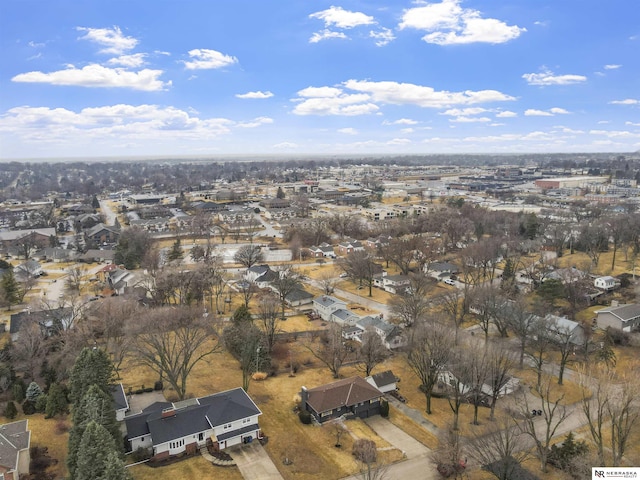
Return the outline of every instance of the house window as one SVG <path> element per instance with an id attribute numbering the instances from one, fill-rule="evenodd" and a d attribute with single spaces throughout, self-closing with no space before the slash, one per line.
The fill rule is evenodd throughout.
<path id="1" fill-rule="evenodd" d="M 243 419 L 242 423 L 245 424 L 247 424 L 251 422 L 251 419 L 250 418 L 247 418 Z"/>
<path id="2" fill-rule="evenodd" d="M 230 422 L 229 424 L 225 424 L 223 428 L 226 430 L 231 428 L 232 426 L 232 425 Z"/>

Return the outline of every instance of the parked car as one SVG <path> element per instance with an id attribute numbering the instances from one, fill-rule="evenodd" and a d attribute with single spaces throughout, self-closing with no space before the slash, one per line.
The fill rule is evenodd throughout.
<path id="1" fill-rule="evenodd" d="M 345 278 L 348 277 L 348 274 L 346 273 L 342 273 L 338 276 L 341 278 Z"/>
<path id="2" fill-rule="evenodd" d="M 445 278 L 444 283 L 448 285 L 455 286 L 456 284 L 454 280 L 450 279 L 446 279 Z"/>

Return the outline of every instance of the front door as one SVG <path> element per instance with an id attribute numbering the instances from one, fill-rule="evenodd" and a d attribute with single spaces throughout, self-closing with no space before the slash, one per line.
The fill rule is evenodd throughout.
<path id="1" fill-rule="evenodd" d="M 204 440 L 204 433 L 202 432 L 200 432 L 198 436 L 198 441 L 200 441 L 200 442 Z"/>

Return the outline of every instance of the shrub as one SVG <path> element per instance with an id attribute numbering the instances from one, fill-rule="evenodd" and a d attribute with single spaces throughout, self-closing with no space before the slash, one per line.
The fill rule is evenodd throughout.
<path id="1" fill-rule="evenodd" d="M 380 415 L 385 418 L 387 418 L 389 415 L 389 405 L 388 401 L 384 400 L 382 400 L 380 406 Z"/>
<path id="2" fill-rule="evenodd" d="M 138 389 L 134 391 L 134 394 L 138 395 L 144 393 L 144 390 L 142 389 Z"/>
<path id="3" fill-rule="evenodd" d="M 309 411 L 305 410 L 301 410 L 298 414 L 299 418 L 301 422 L 302 423 L 306 425 L 311 424 L 312 418 L 311 414 Z"/>
<path id="4" fill-rule="evenodd" d="M 134 462 L 140 462 L 148 459 L 151 458 L 152 454 L 152 450 L 151 449 L 139 447 L 138 449 L 133 452 L 132 453 L 132 458 Z"/>
<path id="5" fill-rule="evenodd" d="M 261 381 L 265 380 L 268 376 L 267 373 L 263 372 L 256 372 L 252 375 L 252 379 L 255 381 Z"/>
<path id="6" fill-rule="evenodd" d="M 575 441 L 574 437 L 571 431 L 560 446 L 557 445 L 553 445 L 549 454 L 548 462 L 555 467 L 566 471 L 572 465 L 572 458 L 586 454 L 588 451 L 588 447 L 584 441 Z"/>
<path id="7" fill-rule="evenodd" d="M 146 387 L 148 388 L 144 388 L 143 391 L 145 393 L 149 393 L 154 391 L 154 388 L 150 387 Z"/>
<path id="8" fill-rule="evenodd" d="M 38 413 L 42 413 L 45 412 L 46 407 L 48 399 L 48 395 L 46 394 L 42 394 L 36 399 L 35 404 L 35 408 Z"/>
<path id="9" fill-rule="evenodd" d="M 55 433 L 59 435 L 61 435 L 69 431 L 69 425 L 66 421 L 62 420 L 58 420 L 60 421 L 56 422 L 55 429 Z"/>
<path id="10" fill-rule="evenodd" d="M 628 333 L 611 327 L 607 327 L 606 334 L 608 338 L 614 345 L 621 346 L 629 346 L 631 341 L 631 337 Z"/>
<path id="11" fill-rule="evenodd" d="M 14 419 L 17 415 L 18 412 L 14 402 L 13 401 L 9 401 L 4 411 L 4 416 L 8 419 Z"/>
<path id="12" fill-rule="evenodd" d="M 161 380 L 157 380 L 154 384 L 154 388 L 152 388 L 156 391 L 162 391 L 163 389 L 163 383 Z"/>
<path id="13" fill-rule="evenodd" d="M 28 400 L 25 400 L 22 405 L 22 409 L 24 414 L 27 415 L 32 415 L 36 412 L 36 408 L 34 403 Z"/>

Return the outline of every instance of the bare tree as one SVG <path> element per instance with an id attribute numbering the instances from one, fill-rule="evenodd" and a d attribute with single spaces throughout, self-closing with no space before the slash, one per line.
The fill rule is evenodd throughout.
<path id="1" fill-rule="evenodd" d="M 527 306 L 523 298 L 520 296 L 513 301 L 506 304 L 509 311 L 509 325 L 511 329 L 518 338 L 520 345 L 519 349 L 520 353 L 519 368 L 523 369 L 525 352 L 530 338 L 532 337 L 537 325 L 537 317 L 533 314 L 527 311 Z"/>
<path id="2" fill-rule="evenodd" d="M 360 475 L 357 477 L 363 480 L 383 480 L 386 476 L 387 469 L 382 465 L 377 464 L 377 448 L 375 442 L 369 439 L 358 439 L 353 443 L 352 452 L 354 457 L 360 465 Z"/>
<path id="3" fill-rule="evenodd" d="M 46 340 L 39 322 L 35 318 L 24 321 L 19 330 L 19 335 L 14 344 L 11 356 L 15 366 L 24 372 L 26 378 L 34 379 L 36 374 L 36 370 L 41 363 L 47 351 Z"/>
<path id="4" fill-rule="evenodd" d="M 328 271 L 323 271 L 318 280 L 323 291 L 325 295 L 332 295 L 337 284 L 337 281 L 332 273 Z"/>
<path id="5" fill-rule="evenodd" d="M 388 357 L 388 352 L 380 337 L 372 327 L 368 327 L 362 335 L 361 344 L 358 353 L 358 358 L 360 361 L 366 376 L 369 376 L 374 368 Z"/>
<path id="6" fill-rule="evenodd" d="M 276 335 L 279 333 L 280 329 L 281 320 L 278 314 L 280 305 L 278 299 L 271 295 L 263 295 L 258 302 L 258 318 L 260 322 L 264 336 L 266 347 L 269 353 L 271 353 L 276 340 Z"/>
<path id="7" fill-rule="evenodd" d="M 492 343 L 487 352 L 487 383 L 491 389 L 490 402 L 490 419 L 494 419 L 495 408 L 498 398 L 504 394 L 504 389 L 512 378 L 512 374 L 515 367 L 516 361 L 514 355 L 508 347 L 501 343 Z"/>
<path id="8" fill-rule="evenodd" d="M 81 265 L 77 265 L 69 268 L 65 285 L 68 291 L 72 292 L 79 293 L 81 288 L 83 278 L 87 275 L 87 268 Z"/>
<path id="9" fill-rule="evenodd" d="M 522 432 L 530 437 L 534 441 L 536 455 L 540 461 L 540 468 L 545 474 L 547 471 L 547 461 L 552 440 L 558 428 L 566 419 L 570 413 L 561 403 L 564 398 L 564 394 L 557 396 L 552 393 L 552 382 L 550 377 L 546 374 L 541 384 L 534 389 L 539 399 L 539 408 L 535 410 L 542 412 L 541 417 L 535 416 L 531 414 L 534 406 L 531 402 L 526 394 L 522 394 L 521 413 L 524 417 L 524 421 L 519 424 Z M 536 420 L 539 418 L 543 419 L 540 423 Z"/>
<path id="10" fill-rule="evenodd" d="M 282 312 L 282 318 L 285 318 L 286 299 L 292 292 L 301 287 L 300 274 L 290 265 L 280 267 L 276 270 L 277 276 L 271 283 L 271 287 L 275 290 L 280 300 Z"/>
<path id="11" fill-rule="evenodd" d="M 566 367 L 575 352 L 574 336 L 572 330 L 569 326 L 561 325 L 557 319 L 552 319 L 545 325 L 548 330 L 548 335 L 553 345 L 560 355 L 558 379 L 558 384 L 563 385 L 563 378 Z"/>
<path id="12" fill-rule="evenodd" d="M 414 259 L 414 248 L 416 241 L 412 238 L 408 238 L 404 237 L 402 238 L 395 238 L 390 241 L 387 247 L 386 246 L 388 259 L 398 267 L 402 275 L 408 275 L 410 267 Z"/>
<path id="13" fill-rule="evenodd" d="M 533 367 L 537 375 L 537 381 L 536 388 L 541 388 L 542 384 L 542 379 L 545 365 L 547 361 L 548 354 L 553 345 L 553 341 L 549 333 L 546 322 L 542 319 L 538 318 L 535 324 L 533 332 L 536 332 L 528 343 L 526 351 L 526 354 L 533 364 Z"/>
<path id="14" fill-rule="evenodd" d="M 410 284 L 402 293 L 393 296 L 389 303 L 392 315 L 404 325 L 408 327 L 414 325 L 415 323 L 424 321 L 430 308 L 430 302 L 426 295 L 432 282 L 423 273 L 410 274 Z"/>
<path id="15" fill-rule="evenodd" d="M 339 260 L 339 264 L 342 268 L 354 281 L 358 281 L 362 285 L 368 287 L 369 292 L 369 296 L 372 296 L 372 290 L 374 282 L 374 276 L 379 270 L 379 266 L 375 263 L 373 258 L 368 252 L 362 251 L 356 251 Z"/>
<path id="16" fill-rule="evenodd" d="M 253 297 L 258 291 L 259 289 L 257 285 L 254 281 L 248 281 L 246 280 L 240 283 L 240 293 L 242 296 L 244 307 L 248 307 L 250 302 Z"/>
<path id="17" fill-rule="evenodd" d="M 264 256 L 260 247 L 256 245 L 251 244 L 242 246 L 238 249 L 234 256 L 234 261 L 242 265 L 248 269 L 255 265 L 264 261 Z"/>
<path id="18" fill-rule="evenodd" d="M 445 368 L 450 357 L 453 343 L 449 330 L 439 323 L 434 322 L 417 325 L 410 342 L 407 354 L 407 361 L 409 366 L 421 382 L 421 388 L 426 398 L 426 413 L 431 415 L 431 401 L 432 393 L 440 374 Z"/>
<path id="19" fill-rule="evenodd" d="M 455 288 L 439 296 L 436 301 L 440 306 L 441 310 L 445 316 L 454 327 L 454 336 L 455 344 L 458 345 L 458 335 L 460 327 L 464 321 L 465 316 L 468 311 L 468 305 L 466 305 L 467 300 L 463 290 Z"/>
<path id="20" fill-rule="evenodd" d="M 332 323 L 326 331 L 322 332 L 317 346 L 310 341 L 303 346 L 308 350 L 330 370 L 334 378 L 338 378 L 342 367 L 349 354 L 349 350 L 345 344 L 342 334 L 342 329 L 338 324 Z"/>
<path id="21" fill-rule="evenodd" d="M 502 305 L 503 299 L 500 295 L 499 288 L 492 285 L 484 285 L 474 289 L 472 304 L 476 309 L 480 327 L 484 333 L 485 342 L 488 342 L 489 331 L 498 310 Z"/>
<path id="22" fill-rule="evenodd" d="M 463 453 L 463 447 L 461 438 L 458 430 L 449 425 L 445 428 L 440 430 L 438 434 L 438 447 L 431 452 L 431 459 L 436 466 L 437 470 L 443 478 L 453 478 L 455 479 L 464 478 L 464 472 L 466 468 L 466 459 L 462 461 Z"/>
<path id="23" fill-rule="evenodd" d="M 622 382 L 618 386 L 616 393 L 611 393 L 607 406 L 607 413 L 610 419 L 611 425 L 611 440 L 612 464 L 616 467 L 620 465 L 627 449 L 627 445 L 631 434 L 637 430 L 637 425 L 640 421 L 640 404 L 638 397 L 640 390 L 637 379 L 638 370 L 637 366 L 629 371 L 619 374 L 618 380 Z"/>
<path id="24" fill-rule="evenodd" d="M 591 369 L 584 367 L 579 371 L 579 382 L 581 393 L 581 403 L 582 411 L 586 419 L 591 437 L 595 446 L 598 460 L 598 465 L 605 465 L 605 425 L 607 421 L 607 410 L 609 399 L 613 386 L 615 376 L 614 371 L 603 365 L 598 365 Z"/>
<path id="25" fill-rule="evenodd" d="M 466 449 L 473 460 L 479 463 L 485 471 L 490 473 L 499 480 L 509 480 L 517 478 L 521 469 L 521 465 L 529 456 L 527 447 L 522 433 L 512 419 L 504 419 L 492 424 L 482 432 L 473 432 L 473 437 L 467 444 Z"/>
<path id="26" fill-rule="evenodd" d="M 208 356 L 218 351 L 218 334 L 213 318 L 202 316 L 202 310 L 197 308 L 179 307 L 165 307 L 160 309 L 155 309 L 139 317 L 136 322 L 129 323 L 130 332 L 134 337 L 135 360 L 153 370 L 162 378 L 166 379 L 181 400 L 185 398 L 188 378 L 193 368 Z"/>

